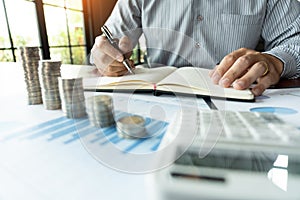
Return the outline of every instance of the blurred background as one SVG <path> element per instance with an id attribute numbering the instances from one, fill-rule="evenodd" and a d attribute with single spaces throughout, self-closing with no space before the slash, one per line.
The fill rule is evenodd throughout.
<path id="1" fill-rule="evenodd" d="M 104 23 L 110 14 L 117 0 L 0 0 L 0 62 L 19 62 L 19 56 L 18 47 L 23 46 L 38 46 L 41 50 L 41 55 L 43 59 L 59 59 L 65 64 L 86 64 L 88 55 L 94 42 L 95 37 L 101 34 L 100 28 Z M 143 52 L 141 52 L 139 46 L 134 49 L 132 58 L 137 65 L 143 62 Z"/>

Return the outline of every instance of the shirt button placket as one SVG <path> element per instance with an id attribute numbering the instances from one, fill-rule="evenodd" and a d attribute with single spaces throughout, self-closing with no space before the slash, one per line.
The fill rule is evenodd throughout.
<path id="1" fill-rule="evenodd" d="M 202 22 L 204 19 L 204 17 L 203 16 L 199 14 L 196 18 L 196 19 L 198 22 Z M 198 41 L 195 45 L 195 48 L 199 49 L 201 46 L 199 42 Z"/>
<path id="2" fill-rule="evenodd" d="M 204 17 L 202 15 L 198 15 L 197 17 L 197 21 L 201 22 L 202 20 L 203 22 Z"/>

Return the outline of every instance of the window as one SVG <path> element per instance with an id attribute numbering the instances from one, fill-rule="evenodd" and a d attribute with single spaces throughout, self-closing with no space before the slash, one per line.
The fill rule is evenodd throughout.
<path id="1" fill-rule="evenodd" d="M 48 37 L 49 44 L 50 48 L 50 54 L 52 59 L 61 59 L 65 63 L 77 64 L 81 64 L 85 63 L 86 55 L 85 49 L 86 45 L 84 34 L 84 26 L 82 4 L 80 0 L 44 0 L 44 12 Z"/>
<path id="2" fill-rule="evenodd" d="M 82 0 L 4 0 L 0 0 L 0 61 L 18 61 L 19 54 L 18 49 L 19 46 L 39 46 L 46 52 L 50 52 L 50 55 L 44 57 L 50 57 L 53 59 L 61 59 L 63 63 L 80 64 L 85 63 L 86 55 L 86 44 L 84 32 L 84 21 L 82 4 Z M 41 22 L 45 24 L 45 30 L 40 30 L 44 27 L 37 25 Z M 39 4 L 36 2 L 42 3 L 42 9 L 36 7 Z M 42 15 L 37 13 L 38 9 L 42 10 Z M 46 45 L 41 41 L 46 40 Z M 42 36 L 39 33 L 47 33 Z"/>
<path id="3" fill-rule="evenodd" d="M 27 46 L 40 46 L 37 24 L 37 20 L 35 12 L 35 6 L 32 1 L 18 0 L 2 0 L 0 4 L 1 6 L 0 18 L 0 52 L 0 61 L 17 61 L 19 56 L 18 47 L 26 45 Z M 20 20 L 20 15 L 23 18 Z"/>
<path id="4" fill-rule="evenodd" d="M 13 57 L 10 49 L 11 45 L 10 43 L 8 30 L 7 26 L 5 13 L 4 10 L 3 2 L 1 0 L 0 3 L 0 24 L 0 60 L 3 61 L 13 61 Z"/>

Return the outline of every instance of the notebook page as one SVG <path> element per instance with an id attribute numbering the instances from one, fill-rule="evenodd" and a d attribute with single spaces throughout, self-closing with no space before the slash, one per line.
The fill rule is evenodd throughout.
<path id="1" fill-rule="evenodd" d="M 84 86 L 86 87 L 99 86 L 106 86 L 127 85 L 131 85 L 146 84 L 148 83 L 153 84 L 158 82 L 176 70 L 176 67 L 167 66 L 166 67 L 152 68 L 142 68 L 138 67 L 134 70 L 135 74 L 130 74 L 119 77 L 96 77 L 88 78 L 84 79 Z"/>
<path id="2" fill-rule="evenodd" d="M 178 92 L 191 93 L 196 93 L 205 95 L 209 95 L 221 97 L 229 97 L 241 99 L 252 99 L 253 95 L 250 90 L 238 90 L 231 88 L 224 88 L 220 86 L 213 83 L 209 76 L 209 72 L 210 70 L 202 68 L 190 67 L 182 67 L 177 70 L 169 76 L 159 82 L 158 86 L 168 87 L 168 85 L 170 89 L 181 90 Z"/>
<path id="3" fill-rule="evenodd" d="M 215 86 L 210 79 L 208 75 L 209 71 L 208 69 L 199 68 L 191 67 L 183 67 L 178 69 L 171 75 L 159 82 L 159 85 L 176 85 L 185 86 L 190 88 L 201 89 L 205 90 L 208 88 L 213 87 Z"/>

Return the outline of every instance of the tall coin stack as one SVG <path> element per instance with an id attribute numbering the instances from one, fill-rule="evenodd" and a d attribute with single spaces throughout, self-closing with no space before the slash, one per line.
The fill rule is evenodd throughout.
<path id="1" fill-rule="evenodd" d="M 103 128 L 115 125 L 114 114 L 112 97 L 107 95 L 100 95 L 96 96 L 88 97 L 87 102 L 87 111 L 90 123 L 94 126 Z"/>
<path id="2" fill-rule="evenodd" d="M 42 91 L 43 101 L 45 109 L 50 110 L 56 110 L 61 108 L 61 101 L 59 91 L 58 83 L 58 79 L 61 75 L 61 70 L 60 72 L 61 65 L 61 61 L 44 60 L 40 60 L 40 75 L 42 87 Z"/>
<path id="3" fill-rule="evenodd" d="M 82 78 L 70 79 L 66 79 L 58 78 L 59 84 L 59 89 L 62 109 L 64 113 L 67 118 L 81 118 L 85 116 L 86 116 L 85 101 L 84 93 L 83 84 Z"/>
<path id="4" fill-rule="evenodd" d="M 29 105 L 34 105 L 43 103 L 42 99 L 41 86 L 40 88 L 39 75 L 38 70 L 40 57 L 39 52 L 39 48 L 37 47 L 20 47 L 20 51 L 21 61 L 23 66 L 24 72 L 25 81 L 27 86 L 28 102 Z"/>

